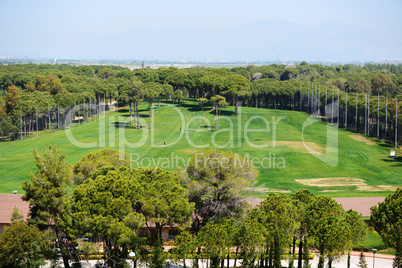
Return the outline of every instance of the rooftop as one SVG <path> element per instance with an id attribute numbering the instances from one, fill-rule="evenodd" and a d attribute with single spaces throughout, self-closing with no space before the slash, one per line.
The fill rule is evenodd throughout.
<path id="1" fill-rule="evenodd" d="M 24 219 L 26 219 L 29 211 L 29 203 L 21 199 L 22 195 L 18 194 L 0 194 L 0 223 L 4 223 L 8 224 L 11 223 L 11 217 L 14 210 L 14 207 L 17 207 L 20 213 L 23 215 Z"/>

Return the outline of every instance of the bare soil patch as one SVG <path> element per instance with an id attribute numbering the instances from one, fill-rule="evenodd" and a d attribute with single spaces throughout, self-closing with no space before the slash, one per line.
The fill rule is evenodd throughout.
<path id="1" fill-rule="evenodd" d="M 379 191 L 394 191 L 399 187 L 388 185 L 367 185 L 363 179 L 350 177 L 342 177 L 338 178 L 324 178 L 310 179 L 306 179 L 294 180 L 298 183 L 309 186 L 324 187 L 333 187 L 352 186 L 356 186 L 356 191 L 368 192 Z M 326 189 L 321 192 L 338 192 L 344 190 L 334 189 L 335 190 Z"/>
<path id="2" fill-rule="evenodd" d="M 304 145 L 302 141 L 277 141 L 274 143 L 275 142 L 270 141 L 269 143 L 272 148 L 275 144 L 275 146 L 282 147 L 280 146 L 288 147 L 299 152 L 302 152 L 309 153 L 305 147 L 305 145 L 314 150 L 315 150 L 314 154 L 321 154 L 325 153 L 325 147 L 319 144 L 312 142 L 304 142 Z"/>
<path id="3" fill-rule="evenodd" d="M 245 190 L 249 191 L 254 192 L 268 193 L 268 192 L 285 193 L 291 193 L 291 191 L 287 190 L 273 188 L 259 187 L 249 187 Z"/>
<path id="4" fill-rule="evenodd" d="M 309 186 L 325 187 L 329 187 L 350 186 L 362 186 L 366 185 L 366 184 L 363 179 L 358 178 L 346 177 L 341 177 L 339 178 L 326 178 L 308 179 L 304 179 L 294 180 L 297 182 L 301 184 Z"/>
<path id="5" fill-rule="evenodd" d="M 359 191 L 394 191 L 398 188 L 397 186 L 385 185 L 378 185 L 374 186 L 368 185 L 361 185 L 363 186 L 358 186 L 357 189 Z"/>
<path id="6" fill-rule="evenodd" d="M 371 140 L 366 138 L 366 137 L 359 135 L 349 135 L 349 137 L 359 142 L 363 142 L 367 144 L 368 145 L 376 145 L 376 143 L 375 142 Z"/>

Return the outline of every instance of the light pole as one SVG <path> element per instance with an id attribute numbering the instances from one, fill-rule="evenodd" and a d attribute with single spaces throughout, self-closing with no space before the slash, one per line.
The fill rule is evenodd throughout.
<path id="1" fill-rule="evenodd" d="M 373 268 L 375 267 L 375 254 L 377 250 L 378 249 L 373 248 L 371 251 L 373 252 Z"/>
<path id="2" fill-rule="evenodd" d="M 136 254 L 133 252 L 129 252 L 129 258 L 133 259 L 132 260 L 131 268 L 134 268 L 134 263 Z"/>

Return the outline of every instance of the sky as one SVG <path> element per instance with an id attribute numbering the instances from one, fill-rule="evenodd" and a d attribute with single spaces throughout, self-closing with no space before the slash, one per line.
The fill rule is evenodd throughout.
<path id="1" fill-rule="evenodd" d="M 255 0 L 206 0 L 200 1 L 188 0 L 150 1 L 100 0 L 61 1 L 35 0 L 0 0 L 0 56 L 20 56 L 63 59 L 93 59 L 195 61 L 274 61 L 278 60 L 311 61 L 369 61 L 402 60 L 402 0 L 379 1 L 365 0 L 311 1 L 289 0 L 285 1 Z"/>

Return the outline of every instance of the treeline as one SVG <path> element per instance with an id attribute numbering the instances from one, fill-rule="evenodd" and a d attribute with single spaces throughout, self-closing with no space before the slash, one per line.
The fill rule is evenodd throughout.
<path id="1" fill-rule="evenodd" d="M 296 66 L 275 65 L 228 68 L 207 68 L 199 67 L 186 69 L 170 68 L 148 69 L 139 69 L 131 71 L 127 68 L 107 66 L 34 65 L 36 64 L 0 66 L 0 94 L 4 95 L 0 100 L 0 137 L 16 137 L 21 126 L 25 129 L 25 125 L 31 124 L 36 111 L 44 117 L 49 117 L 49 111 L 81 104 L 98 104 L 105 99 L 109 101 L 115 100 L 124 105 L 129 104 L 130 112 L 134 104 L 134 112 L 139 101 L 145 100 L 149 102 L 152 116 L 152 103 L 165 99 L 180 102 L 182 98 L 208 99 L 225 97 L 223 102 L 236 107 L 236 113 L 239 105 L 262 108 L 296 110 L 312 113 L 316 112 L 320 119 L 323 115 L 328 120 L 328 114 L 343 126 L 359 132 L 391 142 L 395 141 L 396 112 L 398 108 L 395 99 L 402 96 L 402 65 L 381 64 L 367 64 L 363 66 L 349 65 L 338 66 L 308 65 L 305 61 Z M 326 107 L 330 102 L 339 100 L 339 111 Z"/>
<path id="2" fill-rule="evenodd" d="M 32 267 L 39 267 L 46 258 L 55 263 L 60 253 L 65 267 L 69 267 L 72 261 L 77 268 L 80 262 L 87 261 L 94 255 L 101 258 L 101 266 L 126 267 L 126 260 L 129 252 L 135 252 L 137 261 L 145 262 L 152 268 L 166 267 L 166 258 L 174 259 L 179 262 L 192 258 L 194 267 L 199 267 L 200 260 L 208 259 L 209 266 L 215 268 L 229 266 L 229 260 L 234 259 L 243 267 L 280 268 L 283 257 L 287 259 L 291 268 L 297 258 L 297 268 L 310 267 L 310 251 L 315 250 L 319 252 L 319 268 L 323 268 L 326 259 L 329 267 L 338 256 L 352 249 L 353 244 L 363 239 L 366 235 L 367 227 L 360 214 L 352 210 L 345 211 L 341 205 L 328 196 L 316 196 L 308 190 L 301 190 L 289 196 L 282 194 L 270 193 L 266 199 L 253 208 L 243 199 L 244 189 L 254 184 L 258 173 L 249 160 L 231 152 L 223 152 L 212 150 L 195 153 L 188 164 L 187 170 L 168 171 L 158 168 L 129 168 L 128 155 L 115 150 L 106 149 L 89 154 L 72 166 L 68 166 L 64 155 L 59 153 L 57 147 L 49 146 L 41 156 L 35 149 L 34 154 L 38 171 L 29 175 L 30 180 L 23 183 L 24 199 L 30 203 L 29 222 L 24 222 L 17 210 L 13 215 L 13 222 L 0 237 L 0 267 L 13 267 L 22 264 Z M 397 250 L 395 264 L 400 265 L 400 216 L 402 188 L 398 190 L 377 207 L 372 208 L 372 218 L 376 229 L 387 243 Z M 179 233 L 174 243 L 176 247 L 167 252 L 163 250 L 162 229 L 175 230 Z M 67 191 L 72 182 L 76 184 L 73 192 Z M 23 237 L 25 243 L 19 244 Z"/>

